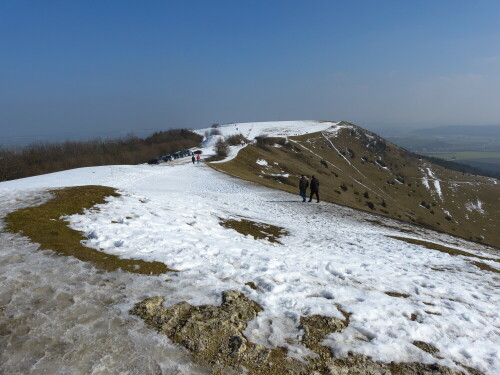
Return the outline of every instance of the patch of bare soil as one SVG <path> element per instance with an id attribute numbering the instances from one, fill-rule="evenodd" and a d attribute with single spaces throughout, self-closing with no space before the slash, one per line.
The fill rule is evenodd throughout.
<path id="1" fill-rule="evenodd" d="M 316 354 L 313 358 L 307 358 L 307 362 L 302 362 L 287 356 L 287 350 L 282 347 L 271 349 L 248 341 L 243 333 L 249 321 L 255 318 L 262 308 L 239 291 L 225 291 L 222 296 L 222 304 L 218 306 L 207 305 L 193 306 L 185 302 L 180 303 L 168 308 L 163 307 L 164 297 L 152 297 L 136 304 L 130 313 L 141 317 L 149 326 L 166 335 L 174 342 L 189 350 L 197 362 L 210 366 L 213 374 L 242 373 L 257 375 L 276 375 L 281 374 L 300 375 L 339 374 L 378 375 L 457 375 L 463 373 L 435 364 L 407 363 L 390 363 L 376 362 L 365 356 L 350 353 L 346 359 L 335 359 L 330 350 L 320 344 L 326 335 L 336 332 L 340 332 L 349 325 L 349 315 L 343 311 L 344 319 L 319 316 L 302 317 L 300 321 L 303 334 L 300 342 Z M 433 347 L 422 342 L 414 344 L 423 350 L 433 352 Z"/>

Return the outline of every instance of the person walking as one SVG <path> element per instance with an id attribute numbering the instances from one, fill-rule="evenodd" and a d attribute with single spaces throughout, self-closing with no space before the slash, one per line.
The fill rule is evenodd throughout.
<path id="1" fill-rule="evenodd" d="M 197 164 L 199 164 L 201 160 L 201 156 L 198 154 L 196 158 L 197 160 Z"/>
<path id="2" fill-rule="evenodd" d="M 309 185 L 309 182 L 306 176 L 305 175 L 301 175 L 301 177 L 299 181 L 299 193 L 303 200 L 304 203 L 306 200 L 306 191 Z"/>
<path id="3" fill-rule="evenodd" d="M 310 187 L 310 197 L 309 202 L 311 202 L 314 194 L 315 196 L 316 194 L 317 202 L 318 204 L 319 202 L 319 180 L 313 175 L 311 180 Z"/>
<path id="4" fill-rule="evenodd" d="M 192 163 L 195 164 L 195 160 L 196 160 L 194 155 L 193 153 L 191 160 L 192 158 Z"/>

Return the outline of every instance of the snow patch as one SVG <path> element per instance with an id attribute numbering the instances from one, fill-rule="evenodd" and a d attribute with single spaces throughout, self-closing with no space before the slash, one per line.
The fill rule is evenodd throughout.
<path id="1" fill-rule="evenodd" d="M 232 135 L 242 133 L 248 140 L 254 140 L 256 136 L 265 135 L 272 137 L 282 137 L 295 136 L 317 132 L 324 131 L 330 128 L 335 132 L 346 126 L 338 126 L 339 122 L 326 122 L 310 120 L 305 120 L 301 121 L 262 122 L 244 123 L 238 123 L 222 125 L 217 128 L 221 133 L 225 137 Z M 210 131 L 210 128 L 193 130 L 202 136 L 206 131 Z"/>
<path id="2" fill-rule="evenodd" d="M 482 214 L 486 213 L 482 207 L 483 206 L 483 202 L 478 199 L 476 203 L 471 202 L 467 202 L 465 205 L 465 207 L 468 211 L 473 212 L 471 211 L 476 211 Z"/>

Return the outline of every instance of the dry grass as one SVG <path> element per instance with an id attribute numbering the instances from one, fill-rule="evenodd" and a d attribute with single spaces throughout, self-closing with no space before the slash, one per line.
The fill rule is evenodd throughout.
<path id="1" fill-rule="evenodd" d="M 8 214 L 5 219 L 6 227 L 8 231 L 21 234 L 27 237 L 32 241 L 40 244 L 40 250 L 52 250 L 61 255 L 72 256 L 83 261 L 90 262 L 100 269 L 107 271 L 121 269 L 129 272 L 143 274 L 160 274 L 170 271 L 163 263 L 120 258 L 114 255 L 107 254 L 81 245 L 81 241 L 86 239 L 82 233 L 69 228 L 66 222 L 59 217 L 67 215 L 82 214 L 85 209 L 89 209 L 98 204 L 106 203 L 105 197 L 120 195 L 113 188 L 102 186 L 79 186 L 50 191 L 54 198 L 46 203 L 38 206 L 21 209 Z"/>
<path id="2" fill-rule="evenodd" d="M 418 245 L 423 246 L 429 249 L 436 250 L 454 256 L 462 256 L 497 262 L 500 263 L 499 259 L 485 257 L 466 252 L 458 249 L 452 248 L 442 245 L 426 241 L 403 237 L 395 236 L 386 236 L 388 237 L 409 243 Z M 482 262 L 475 261 L 471 263 L 483 270 L 489 271 L 491 272 L 500 273 L 500 270 L 494 268 Z M 435 270 L 442 271 L 440 270 L 446 271 L 446 269 L 432 268 Z"/>
<path id="3" fill-rule="evenodd" d="M 396 292 L 392 292 L 393 291 L 389 292 L 386 292 L 384 293 L 392 297 L 404 298 L 408 298 L 410 295 L 402 293 Z"/>
<path id="4" fill-rule="evenodd" d="M 269 224 L 257 222 L 242 218 L 237 219 L 220 219 L 220 225 L 226 228 L 233 229 L 240 233 L 244 235 L 250 235 L 257 239 L 264 239 L 270 242 L 275 243 L 281 244 L 279 238 L 288 234 L 286 230 L 283 228 Z"/>
<path id="5" fill-rule="evenodd" d="M 316 175 L 319 179 L 321 200 L 335 203 L 404 221 L 427 228 L 461 237 L 466 239 L 500 247 L 500 210 L 496 209 L 497 198 L 500 194 L 500 184 L 494 184 L 489 178 L 467 175 L 431 164 L 373 134 L 352 125 L 352 129 L 341 129 L 335 137 L 316 133 L 288 138 L 288 144 L 283 139 L 267 137 L 241 150 L 236 158 L 225 163 L 209 164 L 213 168 L 233 176 L 257 183 L 268 187 L 285 191 L 298 195 L 298 180 L 301 174 L 309 176 Z M 443 198 L 438 198 L 431 180 L 429 189 L 422 183 L 423 171 L 428 165 L 439 180 Z M 476 210 L 466 210 L 466 204 L 482 201 L 483 214 Z M 268 166 L 262 166 L 255 163 L 259 158 L 268 161 Z M 278 176 L 288 173 L 289 177 Z M 427 202 L 423 208 L 420 202 Z"/>
<path id="6" fill-rule="evenodd" d="M 418 245 L 423 246 L 429 249 L 437 250 L 454 256 L 463 256 L 476 258 L 484 260 L 488 260 L 498 262 L 500 262 L 499 259 L 485 257 L 466 252 L 462 250 L 457 249 L 434 243 L 422 240 L 419 240 L 411 238 L 395 236 L 390 235 L 386 237 L 388 237 L 409 243 Z"/>
<path id="7" fill-rule="evenodd" d="M 471 263 L 475 265 L 475 266 L 483 270 L 492 272 L 496 273 L 500 273 L 500 270 L 499 270 L 488 265 L 482 262 L 478 262 L 476 261 Z"/>

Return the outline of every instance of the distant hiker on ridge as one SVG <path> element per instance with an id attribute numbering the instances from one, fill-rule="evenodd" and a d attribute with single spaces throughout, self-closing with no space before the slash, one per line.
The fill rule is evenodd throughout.
<path id="1" fill-rule="evenodd" d="M 304 203 L 306 200 L 306 191 L 309 185 L 309 182 L 306 176 L 305 175 L 301 175 L 301 177 L 299 181 L 299 193 L 302 198 Z"/>
<path id="2" fill-rule="evenodd" d="M 314 194 L 315 194 L 317 199 L 317 203 L 319 203 L 319 181 L 313 174 L 312 179 L 310 185 L 310 197 L 309 202 L 311 202 Z"/>
<path id="3" fill-rule="evenodd" d="M 195 164 L 195 159 L 196 161 L 194 154 L 192 156 L 192 163 Z"/>

